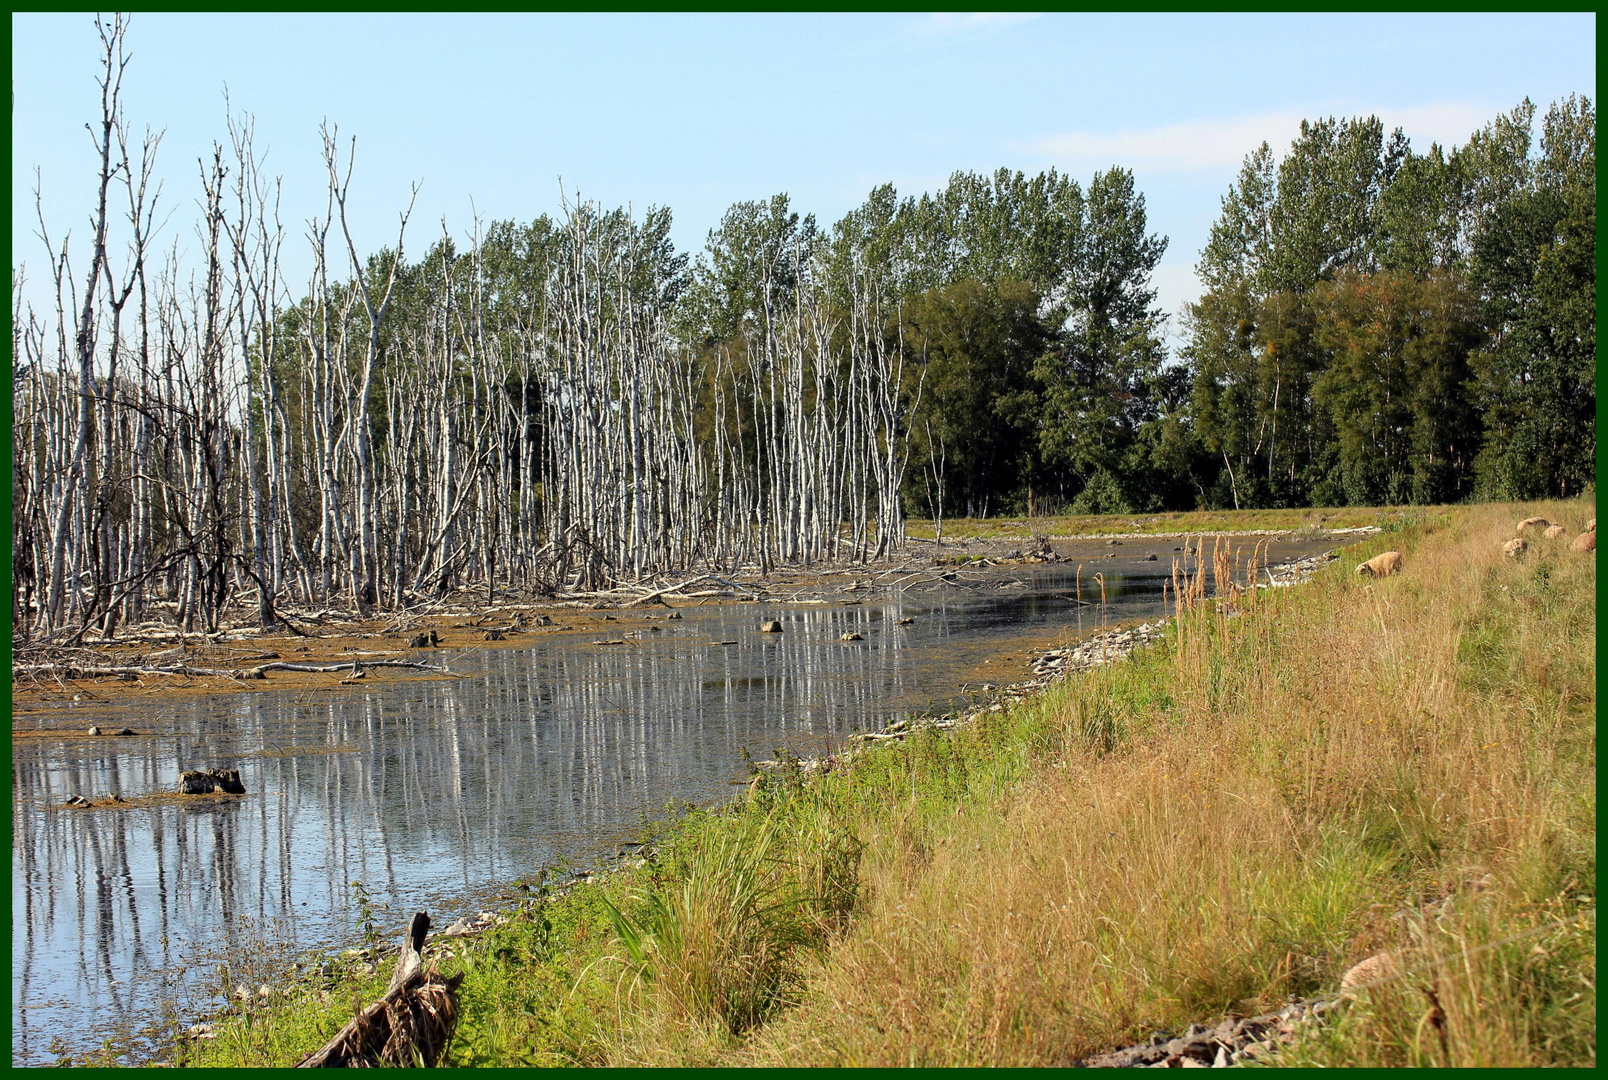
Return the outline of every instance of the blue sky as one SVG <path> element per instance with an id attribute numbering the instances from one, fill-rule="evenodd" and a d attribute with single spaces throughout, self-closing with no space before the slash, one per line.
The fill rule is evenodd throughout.
<path id="1" fill-rule="evenodd" d="M 412 182 L 421 182 L 407 247 L 418 254 L 446 228 L 463 238 L 474 221 L 557 213 L 561 189 L 612 205 L 671 206 L 678 245 L 696 249 L 730 203 L 784 192 L 828 225 L 883 181 L 911 194 L 941 186 L 954 170 L 1061 168 L 1082 181 L 1111 164 L 1131 168 L 1148 204 L 1151 229 L 1171 238 L 1156 283 L 1169 312 L 1199 292 L 1191 269 L 1239 163 L 1263 138 L 1282 151 L 1306 117 L 1376 113 L 1425 148 L 1432 139 L 1454 144 L 1528 95 L 1541 108 L 1572 91 L 1595 95 L 1595 15 L 941 15 L 270 15 L 138 14 L 132 19 L 124 100 L 131 127 L 165 130 L 158 164 L 170 213 L 164 240 L 193 249 L 199 159 L 226 137 L 224 87 L 235 110 L 253 114 L 269 174 L 283 176 L 288 274 L 306 274 L 305 221 L 325 208 L 318 125 L 327 119 L 358 142 L 352 201 L 354 235 L 365 252 L 391 242 Z M 83 124 L 96 115 L 98 42 L 90 15 L 13 14 L 13 264 L 45 265 L 33 229 L 36 166 L 52 234 L 86 235 L 95 163 Z"/>

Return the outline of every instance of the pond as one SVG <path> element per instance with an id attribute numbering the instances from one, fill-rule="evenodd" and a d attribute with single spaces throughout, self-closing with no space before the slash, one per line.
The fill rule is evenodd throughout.
<path id="1" fill-rule="evenodd" d="M 48 1064 L 63 1050 L 83 1052 L 169 1017 L 188 1024 L 198 1009 L 219 1003 L 219 960 L 229 957 L 235 979 L 302 950 L 351 944 L 368 908 L 388 935 L 421 907 L 442 925 L 547 865 L 593 865 L 675 806 L 727 799 L 745 773 L 741 754 L 821 753 L 903 714 L 945 708 L 971 696 L 985 664 L 1014 656 L 1013 680 L 1027 678 L 1027 652 L 1116 623 L 1156 618 L 1175 540 L 1127 541 L 1116 556 L 1084 542 L 1081 604 L 1071 563 L 999 568 L 963 587 L 906 588 L 852 604 L 730 604 L 681 608 L 684 619 L 668 620 L 665 611 L 619 611 L 613 646 L 569 635 L 444 655 L 459 680 L 389 676 L 353 690 L 222 694 L 156 705 L 85 703 L 16 720 L 19 727 L 127 726 L 161 734 L 137 739 L 34 737 L 13 742 L 13 1054 L 16 1065 Z M 131 797 L 173 789 L 181 769 L 237 766 L 250 795 L 235 800 L 133 809 L 58 809 L 70 795 Z M 1323 540 L 1274 544 L 1274 559 L 1296 558 L 1335 546 Z M 769 618 L 782 621 L 780 635 L 756 632 Z M 1106 603 L 1092 574 L 1103 573 Z"/>

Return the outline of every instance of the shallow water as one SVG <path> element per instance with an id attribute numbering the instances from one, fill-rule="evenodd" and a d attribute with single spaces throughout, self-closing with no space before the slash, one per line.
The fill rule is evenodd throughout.
<path id="1" fill-rule="evenodd" d="M 914 588 L 854 605 L 739 604 L 683 609 L 683 620 L 665 621 L 662 612 L 620 613 L 613 646 L 571 636 L 443 656 L 463 680 L 377 679 L 372 688 L 340 692 L 255 692 L 141 706 L 88 705 L 22 718 L 21 727 L 121 725 L 172 733 L 141 739 L 32 738 L 13 742 L 13 1054 L 15 1064 L 47 1064 L 58 1047 L 81 1052 L 174 1011 L 187 1024 L 216 981 L 217 957 L 233 956 L 236 972 L 275 951 L 349 943 L 361 918 L 358 881 L 388 937 L 410 911 L 426 907 L 442 926 L 498 888 L 558 861 L 586 866 L 679 804 L 726 799 L 744 772 L 741 754 L 820 753 L 903 713 L 944 708 L 965 698 L 980 666 L 1006 652 L 1019 658 L 1015 679 L 1027 678 L 1028 647 L 1162 614 L 1160 587 L 1178 540 L 1129 541 L 1113 559 L 1091 543 L 1083 545 L 1082 605 L 1075 601 L 1073 564 L 1000 568 L 977 588 Z M 230 802 L 116 811 L 51 809 L 73 794 L 131 796 L 173 789 L 179 770 L 238 766 L 250 795 Z M 1276 544 L 1274 558 L 1294 558 L 1335 546 L 1332 541 Z M 782 621 L 782 634 L 757 634 L 760 622 Z M 1095 571 L 1105 575 L 1103 607 Z"/>

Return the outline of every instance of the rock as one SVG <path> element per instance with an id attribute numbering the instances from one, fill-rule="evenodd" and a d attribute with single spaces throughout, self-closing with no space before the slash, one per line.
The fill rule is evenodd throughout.
<path id="1" fill-rule="evenodd" d="M 125 727 L 113 733 L 116 736 L 137 736 L 139 733 L 129 728 Z"/>
<path id="2" fill-rule="evenodd" d="M 1580 534 L 1570 544 L 1571 550 L 1583 552 L 1595 552 L 1595 531 L 1591 530 Z"/>
<path id="3" fill-rule="evenodd" d="M 1107 543 L 1110 546 L 1119 546 L 1121 542 L 1114 538 L 1108 540 Z"/>
<path id="4" fill-rule="evenodd" d="M 1158 556 L 1153 553 L 1143 557 L 1142 561 L 1158 561 Z"/>
<path id="5" fill-rule="evenodd" d="M 760 633 L 783 633 L 783 628 L 781 622 L 776 620 L 771 620 L 762 624 L 760 628 Z"/>
<path id="6" fill-rule="evenodd" d="M 846 632 L 840 636 L 840 641 L 856 641 L 865 640 L 861 634 L 853 632 Z"/>

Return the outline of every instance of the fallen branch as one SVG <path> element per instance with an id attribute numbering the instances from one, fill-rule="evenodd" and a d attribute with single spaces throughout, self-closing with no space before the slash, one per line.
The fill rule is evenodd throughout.
<path id="1" fill-rule="evenodd" d="M 435 1066 L 445 1053 L 459 1017 L 456 990 L 464 977 L 461 972 L 444 980 L 434 966 L 424 968 L 421 953 L 430 922 L 427 912 L 414 915 L 387 993 L 356 1016 L 324 1046 L 299 1063 L 300 1068 L 379 1067 Z"/>
<path id="2" fill-rule="evenodd" d="M 323 673 L 379 667 L 403 667 L 447 674 L 448 668 L 419 661 L 395 660 L 369 660 L 336 664 L 317 664 L 276 661 L 246 669 L 207 668 L 181 664 L 157 666 L 76 664 L 72 663 L 18 664 L 13 666 L 13 676 L 39 676 L 72 679 L 110 677 L 176 676 L 189 677 L 220 677 L 236 679 L 264 679 L 268 671 L 278 670 Z"/>

